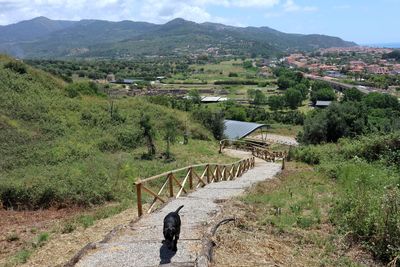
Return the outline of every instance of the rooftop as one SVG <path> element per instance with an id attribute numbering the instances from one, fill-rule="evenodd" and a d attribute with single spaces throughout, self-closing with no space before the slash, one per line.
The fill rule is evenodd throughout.
<path id="1" fill-rule="evenodd" d="M 333 101 L 317 101 L 315 105 L 315 106 L 320 107 L 325 107 L 329 106 L 332 102 Z"/>
<path id="2" fill-rule="evenodd" d="M 264 124 L 262 124 L 240 121 L 228 120 L 224 120 L 225 126 L 224 134 L 226 138 L 231 139 L 239 139 L 243 138 L 247 136 L 258 129 L 263 128 L 268 126 Z"/>

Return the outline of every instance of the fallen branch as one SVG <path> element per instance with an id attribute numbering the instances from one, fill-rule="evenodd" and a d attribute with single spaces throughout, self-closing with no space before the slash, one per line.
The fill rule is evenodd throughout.
<path id="1" fill-rule="evenodd" d="M 227 223 L 231 221 L 236 221 L 236 218 L 228 218 L 226 219 L 225 219 L 216 224 L 212 229 L 211 234 L 213 237 L 220 226 Z"/>
<path id="2" fill-rule="evenodd" d="M 72 258 L 65 264 L 64 263 L 63 267 L 71 267 L 75 266 L 76 263 L 90 250 L 96 249 L 97 245 L 96 243 L 89 243 L 84 247 Z"/>
<path id="3" fill-rule="evenodd" d="M 213 237 L 216 233 L 219 227 L 222 225 L 232 221 L 236 221 L 236 218 L 228 218 L 219 222 L 213 227 L 208 232 L 203 239 L 203 247 L 202 252 L 196 260 L 196 266 L 199 267 L 208 267 L 209 265 L 213 260 L 213 249 L 216 245 L 214 241 L 213 242 Z"/>
<path id="4" fill-rule="evenodd" d="M 106 243 L 110 241 L 112 237 L 116 235 L 118 231 L 122 229 L 123 227 L 122 225 L 118 225 L 104 237 L 104 239 L 99 242 L 93 242 L 89 243 L 75 254 L 68 262 L 63 265 L 63 267 L 72 267 L 76 265 L 86 254 L 88 251 L 96 249 L 98 246 L 98 244 Z"/>

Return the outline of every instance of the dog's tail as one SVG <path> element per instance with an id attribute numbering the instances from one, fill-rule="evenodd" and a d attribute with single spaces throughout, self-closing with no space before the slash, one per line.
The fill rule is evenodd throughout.
<path id="1" fill-rule="evenodd" d="M 179 213 L 179 211 L 185 206 L 183 205 L 181 206 L 174 212 Z"/>

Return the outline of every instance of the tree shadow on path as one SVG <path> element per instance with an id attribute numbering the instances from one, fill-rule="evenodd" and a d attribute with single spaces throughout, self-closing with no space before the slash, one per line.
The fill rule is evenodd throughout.
<path id="1" fill-rule="evenodd" d="M 176 252 L 168 248 L 168 242 L 164 240 L 162 243 L 162 245 L 160 248 L 160 265 L 162 264 L 166 264 L 171 263 L 171 260 L 174 255 L 175 257 Z"/>

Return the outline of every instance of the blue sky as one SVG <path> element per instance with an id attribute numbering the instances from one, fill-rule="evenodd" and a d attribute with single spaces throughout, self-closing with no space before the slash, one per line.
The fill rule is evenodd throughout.
<path id="1" fill-rule="evenodd" d="M 88 19 L 104 19 L 116 21 L 123 20 L 146 21 L 157 23 L 163 23 L 177 17 L 198 22 L 212 21 L 237 26 L 267 26 L 281 31 L 293 33 L 316 33 L 332 35 L 361 44 L 372 43 L 400 42 L 400 0 L 261 0 L 110 0 L 0 0 L 0 26 L 39 16 L 44 16 L 54 19 L 67 19 L 71 20 Z"/>

